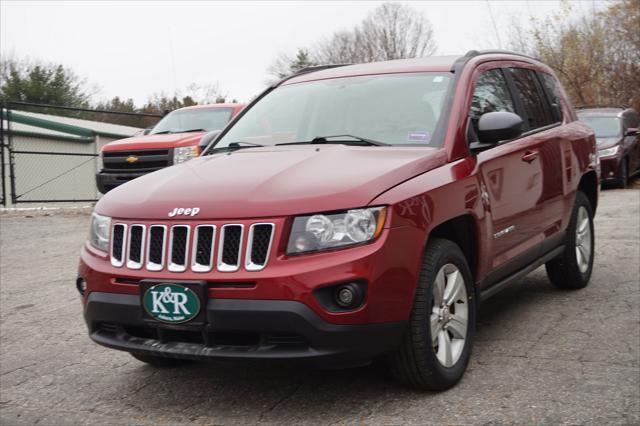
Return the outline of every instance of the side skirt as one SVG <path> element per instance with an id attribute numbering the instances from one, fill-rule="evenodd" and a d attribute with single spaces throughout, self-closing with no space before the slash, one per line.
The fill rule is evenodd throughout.
<path id="1" fill-rule="evenodd" d="M 481 291 L 479 299 L 481 302 L 498 293 L 503 290 L 515 281 L 521 278 L 551 260 L 562 254 L 566 246 L 561 245 L 548 252 L 544 255 L 528 265 L 486 289 Z"/>

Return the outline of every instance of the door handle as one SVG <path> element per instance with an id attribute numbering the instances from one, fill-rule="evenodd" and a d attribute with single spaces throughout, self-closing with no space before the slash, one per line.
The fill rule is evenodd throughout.
<path id="1" fill-rule="evenodd" d="M 528 151 L 521 157 L 522 161 L 524 161 L 528 163 L 530 163 L 536 159 L 539 155 L 539 152 L 537 151 Z"/>

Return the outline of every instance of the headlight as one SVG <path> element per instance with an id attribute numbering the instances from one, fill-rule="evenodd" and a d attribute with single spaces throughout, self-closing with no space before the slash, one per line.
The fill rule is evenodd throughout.
<path id="1" fill-rule="evenodd" d="M 619 147 L 619 145 L 616 145 L 616 146 L 598 151 L 598 156 L 601 157 L 613 156 L 613 155 L 617 154 Z"/>
<path id="2" fill-rule="evenodd" d="M 287 254 L 296 254 L 342 247 L 366 242 L 374 239 L 379 236 L 382 230 L 386 216 L 386 207 L 376 207 L 350 210 L 342 212 L 329 214 L 319 214 L 295 217 L 288 243 Z"/>
<path id="3" fill-rule="evenodd" d="M 193 146 L 189 147 L 179 147 L 174 149 L 174 153 L 173 164 L 179 164 L 187 161 L 198 156 L 200 152 L 198 146 Z"/>
<path id="4" fill-rule="evenodd" d="M 110 226 L 111 220 L 109 217 L 103 216 L 93 213 L 92 215 L 90 228 L 89 241 L 92 246 L 101 251 L 108 252 L 109 248 L 110 231 L 111 227 Z"/>

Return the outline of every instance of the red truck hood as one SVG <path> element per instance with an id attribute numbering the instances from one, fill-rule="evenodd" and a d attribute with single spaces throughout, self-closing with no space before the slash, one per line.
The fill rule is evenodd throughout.
<path id="1" fill-rule="evenodd" d="M 205 132 L 189 132 L 187 133 L 161 134 L 132 137 L 115 141 L 108 144 L 103 147 L 103 152 L 149 149 L 164 149 L 182 146 L 190 146 L 197 145 Z"/>
<path id="2" fill-rule="evenodd" d="M 376 147 L 359 147 L 339 145 L 313 146 L 299 146 L 253 148 L 199 158 L 149 174 L 120 186 L 106 194 L 96 205 L 96 213 L 124 219 L 168 219 L 168 213 L 177 208 L 200 208 L 200 213 L 192 219 L 234 219 L 283 216 L 360 207 L 365 206 L 379 194 L 404 181 L 446 163 L 445 150 L 430 148 Z"/>

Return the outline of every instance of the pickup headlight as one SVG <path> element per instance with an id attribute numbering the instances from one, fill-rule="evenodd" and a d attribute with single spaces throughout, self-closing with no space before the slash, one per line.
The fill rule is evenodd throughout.
<path id="1" fill-rule="evenodd" d="M 598 156 L 601 157 L 613 156 L 613 155 L 617 154 L 619 148 L 619 144 L 615 146 L 610 148 L 603 149 L 598 151 Z"/>
<path id="2" fill-rule="evenodd" d="M 199 156 L 200 150 L 198 146 L 192 146 L 188 147 L 178 147 L 174 149 L 174 153 L 173 164 L 178 164 L 182 163 Z"/>
<path id="3" fill-rule="evenodd" d="M 363 243 L 377 238 L 382 231 L 386 216 L 386 207 L 374 207 L 370 208 L 355 209 L 337 213 L 302 216 L 298 216 L 294 220 L 287 248 L 287 254 L 297 254 L 343 247 Z"/>
<path id="4" fill-rule="evenodd" d="M 90 244 L 97 249 L 108 253 L 111 225 L 111 218 L 93 213 L 92 215 L 90 228 L 89 239 Z"/>

